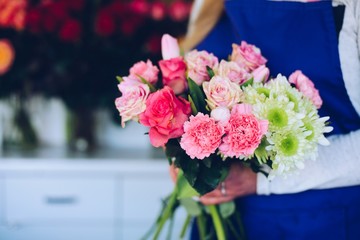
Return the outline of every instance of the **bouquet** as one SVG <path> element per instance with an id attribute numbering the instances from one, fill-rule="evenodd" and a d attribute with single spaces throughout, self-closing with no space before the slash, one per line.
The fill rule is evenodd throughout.
<path id="1" fill-rule="evenodd" d="M 116 99 L 115 104 L 120 113 L 122 126 L 129 120 L 134 120 L 150 128 L 148 133 L 152 146 L 163 147 L 170 164 L 178 168 L 177 180 L 173 192 L 164 202 L 164 207 L 155 224 L 153 239 L 157 239 L 167 221 L 172 219 L 178 206 L 183 206 L 187 210 L 188 216 L 179 237 L 183 238 L 191 218 L 196 217 L 199 229 L 200 239 L 211 239 L 215 237 L 220 240 L 227 239 L 228 234 L 232 234 L 239 239 L 243 237 L 240 218 L 233 202 L 218 205 L 204 206 L 198 201 L 198 197 L 214 190 L 226 177 L 232 163 L 239 162 L 257 172 L 262 172 L 270 178 L 281 176 L 289 176 L 294 172 L 305 167 L 305 159 L 316 159 L 318 144 L 326 145 L 330 144 L 323 135 L 333 129 L 328 124 L 329 117 L 319 117 L 318 110 L 322 103 L 319 93 L 310 79 L 299 70 L 293 73 L 288 79 L 280 74 L 269 78 L 270 73 L 266 65 L 267 60 L 262 56 L 260 49 L 243 41 L 240 45 L 233 44 L 233 50 L 228 60 L 219 61 L 217 57 L 205 51 L 193 50 L 181 57 L 177 40 L 166 34 L 162 39 L 162 50 L 163 60 L 159 61 L 159 68 L 150 61 L 136 63 L 130 70 L 130 74 L 125 77 L 118 77 L 119 83 L 118 87 L 122 95 Z M 239 225 L 234 227 L 234 221 Z"/>

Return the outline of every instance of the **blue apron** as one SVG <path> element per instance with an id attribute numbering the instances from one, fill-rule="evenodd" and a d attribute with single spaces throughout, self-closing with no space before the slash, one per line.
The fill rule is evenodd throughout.
<path id="1" fill-rule="evenodd" d="M 206 50 L 213 53 L 220 58 L 226 59 L 231 52 L 231 43 L 239 43 L 244 40 L 259 47 L 268 61 L 267 65 L 274 77 L 279 73 L 288 76 L 297 69 L 301 70 L 313 80 L 323 100 L 323 105 L 320 111 L 320 116 L 329 116 L 334 130 L 331 134 L 345 134 L 360 128 L 360 118 L 351 103 L 345 88 L 341 70 L 338 49 L 338 44 L 331 1 L 325 1 L 308 3 L 259 0 L 227 0 L 225 4 L 225 13 L 215 27 L 204 40 L 196 48 L 200 50 Z M 249 240 L 258 239 L 276 240 L 285 239 L 326 239 L 330 240 L 355 239 L 360 240 L 360 186 L 325 190 L 312 190 L 296 194 L 290 194 L 263 196 L 251 196 L 239 199 L 237 203 L 243 217 L 246 232 Z M 191 239 L 197 239 L 195 227 Z"/>

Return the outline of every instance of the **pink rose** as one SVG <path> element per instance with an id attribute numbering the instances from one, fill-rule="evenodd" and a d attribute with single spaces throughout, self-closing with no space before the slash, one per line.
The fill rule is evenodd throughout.
<path id="1" fill-rule="evenodd" d="M 122 97 L 116 98 L 115 103 L 116 107 L 120 113 L 121 119 L 121 123 L 122 127 L 125 127 L 125 122 L 131 120 L 137 120 L 140 114 L 145 111 L 146 107 L 146 100 L 150 92 L 149 88 L 146 84 L 142 84 L 138 83 L 140 84 L 126 86 L 119 84 L 119 88 L 122 93 Z"/>
<path id="2" fill-rule="evenodd" d="M 161 40 L 162 56 L 164 60 L 166 60 L 179 57 L 180 55 L 180 49 L 177 40 L 168 34 L 164 34 Z"/>
<path id="3" fill-rule="evenodd" d="M 247 81 L 251 78 L 251 74 L 248 73 L 245 69 L 240 67 L 237 63 L 233 62 L 229 62 L 224 60 L 223 59 L 220 63 L 218 68 L 216 72 L 218 73 L 216 74 L 222 77 L 226 77 L 230 79 L 231 81 L 240 85 Z"/>
<path id="4" fill-rule="evenodd" d="M 237 104 L 232 108 L 231 116 L 225 129 L 226 134 L 224 138 L 222 143 L 219 148 L 220 152 L 226 157 L 235 157 L 240 158 L 247 157 L 253 154 L 256 149 L 259 145 L 263 136 L 267 132 L 268 126 L 268 120 L 260 120 L 255 117 L 252 113 L 251 105 L 247 104 Z"/>
<path id="5" fill-rule="evenodd" d="M 264 65 L 267 61 L 261 54 L 261 52 L 259 48 L 258 49 L 255 45 L 247 44 L 244 40 L 243 42 L 242 40 L 241 45 L 234 44 L 232 45 L 233 49 L 230 59 L 235 62 L 241 67 L 245 68 L 248 72 L 251 72 L 261 65 Z"/>
<path id="6" fill-rule="evenodd" d="M 156 147 L 164 146 L 170 138 L 175 138 L 180 137 L 183 133 L 183 125 L 185 121 L 187 121 L 189 115 L 191 111 L 190 103 L 184 99 L 180 97 L 176 97 L 173 91 L 170 87 L 166 86 L 164 88 L 154 93 L 150 94 L 146 102 L 146 109 L 140 116 L 140 123 L 146 126 L 150 127 L 149 135 L 151 144 Z"/>
<path id="7" fill-rule="evenodd" d="M 158 77 L 159 69 L 155 66 L 154 66 L 150 60 L 147 60 L 147 62 L 141 61 L 133 65 L 130 69 L 130 77 L 139 79 L 139 76 L 143 78 L 151 84 L 156 84 Z"/>
<path id="8" fill-rule="evenodd" d="M 296 88 L 301 92 L 308 98 L 311 100 L 318 110 L 322 105 L 322 100 L 319 94 L 319 92 L 315 87 L 313 82 L 305 75 L 299 70 L 298 70 L 291 74 L 289 78 L 289 82 L 295 84 Z"/>
<path id="9" fill-rule="evenodd" d="M 187 65 L 188 75 L 191 79 L 195 81 L 196 84 L 200 86 L 204 81 L 209 81 L 210 79 L 206 68 L 208 65 L 211 69 L 217 67 L 218 63 L 218 58 L 216 57 L 212 54 L 205 51 L 201 51 L 193 50 L 191 52 L 187 53 L 185 57 L 185 61 Z"/>
<path id="10" fill-rule="evenodd" d="M 176 94 L 180 94 L 184 92 L 187 88 L 187 82 L 185 74 L 186 70 L 186 65 L 182 57 L 178 57 L 176 58 L 172 58 L 168 60 L 161 60 L 159 63 L 160 67 L 163 77 L 163 85 L 171 87 L 175 93 Z"/>
<path id="11" fill-rule="evenodd" d="M 137 78 L 135 78 L 131 76 L 125 76 L 127 77 L 122 77 L 123 81 L 119 84 L 118 85 L 119 91 L 123 93 L 124 95 L 124 93 L 128 88 L 133 86 L 137 86 L 143 83 Z"/>
<path id="12" fill-rule="evenodd" d="M 268 79 L 270 74 L 270 70 L 264 65 L 261 65 L 252 72 L 253 78 L 255 83 L 256 82 L 266 82 Z"/>
<path id="13" fill-rule="evenodd" d="M 228 78 L 224 78 L 219 76 L 215 76 L 208 82 L 203 82 L 203 89 L 207 99 L 206 100 L 210 108 L 213 109 L 219 107 L 226 107 L 230 109 L 232 108 L 232 106 L 240 102 L 242 94 L 242 91 L 239 85 L 235 83 L 230 81 Z"/>
<path id="14" fill-rule="evenodd" d="M 215 120 L 206 115 L 199 113 L 195 116 L 191 116 L 189 121 L 184 123 L 184 133 L 180 141 L 180 145 L 192 159 L 196 158 L 200 159 L 200 160 L 210 156 L 210 154 L 214 153 L 221 143 L 221 139 L 224 133 L 224 129 L 221 125 L 217 124 Z"/>

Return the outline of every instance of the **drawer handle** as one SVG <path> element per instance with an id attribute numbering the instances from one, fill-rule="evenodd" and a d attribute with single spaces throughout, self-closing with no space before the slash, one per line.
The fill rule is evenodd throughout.
<path id="1" fill-rule="evenodd" d="M 72 196 L 48 196 L 50 197 L 46 197 L 46 203 L 52 205 L 71 205 L 76 203 L 77 201 L 76 197 Z"/>

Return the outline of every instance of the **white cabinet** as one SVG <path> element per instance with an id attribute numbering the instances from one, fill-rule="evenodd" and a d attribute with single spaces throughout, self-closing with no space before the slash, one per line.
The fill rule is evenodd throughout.
<path id="1" fill-rule="evenodd" d="M 44 222 L 79 221 L 88 221 L 111 222 L 115 217 L 115 180 L 111 178 L 105 179 L 77 178 L 71 178 L 31 177 L 25 177 L 23 178 L 6 178 L 4 183 L 5 191 L 5 199 L 6 205 L 5 214 L 7 222 L 21 222 L 25 223 Z"/>
<path id="2" fill-rule="evenodd" d="M 70 160 L 63 158 L 53 160 L 23 159 L 19 158 L 10 160 L 3 158 L 0 162 L 0 240 L 123 240 L 140 239 L 154 222 L 161 208 L 162 201 L 172 190 L 173 186 L 168 173 L 167 160 L 139 160 L 127 159 L 111 160 L 93 159 L 89 160 L 83 159 Z M 173 239 L 177 239 L 185 215 L 182 211 L 176 219 Z"/>

